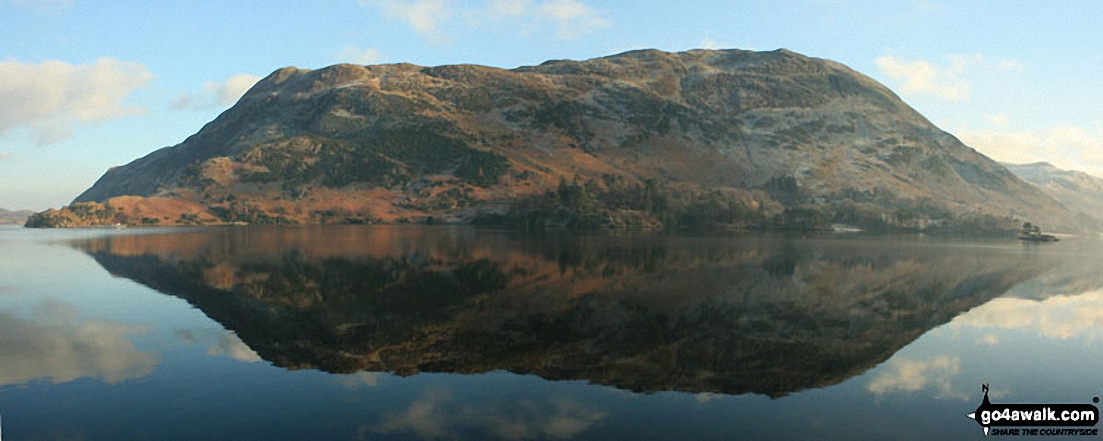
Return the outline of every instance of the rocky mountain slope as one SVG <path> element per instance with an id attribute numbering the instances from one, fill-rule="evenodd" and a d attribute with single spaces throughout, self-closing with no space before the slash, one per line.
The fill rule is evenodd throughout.
<path id="1" fill-rule="evenodd" d="M 36 213 L 27 210 L 11 211 L 1 208 L 0 209 L 0 225 L 8 225 L 15 224 L 20 225 L 25 223 L 29 217 L 30 217 Z"/>
<path id="2" fill-rule="evenodd" d="M 840 64 L 785 51 L 696 50 L 679 53 L 644 50 L 584 61 L 556 61 L 509 70 L 473 65 L 426 67 L 404 64 L 368 66 L 337 65 L 317 70 L 282 68 L 258 83 L 233 107 L 179 145 L 158 150 L 127 165 L 111 169 L 67 209 L 40 214 L 30 226 L 103 224 L 404 222 L 417 221 L 520 223 L 531 225 L 671 227 L 710 224 L 813 228 L 833 221 L 883 229 L 1003 229 L 1022 219 L 1072 229 L 1076 218 L 1051 197 L 933 125 L 881 84 Z"/>
<path id="3" fill-rule="evenodd" d="M 1059 169 L 1051 164 L 1043 162 L 1028 164 L 1004 164 L 1010 171 L 1022 179 L 1037 186 L 1063 204 L 1069 209 L 1085 219 L 1085 223 L 1097 225 L 1103 225 L 1103 178 L 1099 178 L 1083 172 Z"/>

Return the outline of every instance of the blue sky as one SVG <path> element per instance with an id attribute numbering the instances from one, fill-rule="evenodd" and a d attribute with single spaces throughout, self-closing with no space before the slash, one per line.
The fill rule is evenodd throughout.
<path id="1" fill-rule="evenodd" d="M 165 146 L 177 144 L 229 107 L 255 80 L 282 66 L 317 68 L 340 62 L 373 63 L 409 62 L 422 65 L 473 63 L 509 68 L 555 59 L 585 59 L 644 47 L 673 51 L 695 48 L 786 49 L 839 61 L 888 85 L 933 122 L 994 159 L 1013 162 L 1043 161 L 1103 176 L 1103 117 L 1097 109 L 1103 98 L 1103 52 L 1097 49 L 1103 38 L 1103 2 L 1087 1 L 869 1 L 847 0 L 746 1 L 448 0 L 365 0 L 177 2 L 146 0 L 0 0 L 0 208 L 37 210 L 65 205 L 111 167 L 123 164 Z"/>

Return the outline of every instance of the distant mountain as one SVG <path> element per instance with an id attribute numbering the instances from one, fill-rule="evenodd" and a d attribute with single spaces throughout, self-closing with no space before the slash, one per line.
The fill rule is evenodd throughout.
<path id="1" fill-rule="evenodd" d="M 651 228 L 724 224 L 769 228 L 818 228 L 835 221 L 877 229 L 1004 230 L 1023 220 L 1072 229 L 1077 221 L 1056 200 L 930 123 L 883 85 L 838 63 L 785 51 L 696 50 L 677 53 L 642 50 L 584 61 L 556 61 L 509 70 L 473 65 L 426 67 L 404 64 L 368 66 L 337 65 L 317 70 L 282 68 L 256 84 L 237 104 L 181 144 L 156 151 L 123 167 L 112 168 L 67 209 L 38 215 L 29 225 L 148 224 L 395 222 L 414 221 L 479 222 L 586 227 L 638 225 Z"/>
<path id="2" fill-rule="evenodd" d="M 24 224 L 29 217 L 33 216 L 35 212 L 26 210 L 16 211 L 11 211 L 1 208 L 0 209 L 0 225 L 17 224 Z"/>
<path id="3" fill-rule="evenodd" d="M 1051 164 L 1043 162 L 1028 164 L 1004 164 L 1010 171 L 1022 179 L 1035 185 L 1062 203 L 1070 210 L 1079 214 L 1083 217 L 1091 218 L 1097 225 L 1103 224 L 1103 178 L 1096 177 L 1083 172 L 1059 169 Z"/>

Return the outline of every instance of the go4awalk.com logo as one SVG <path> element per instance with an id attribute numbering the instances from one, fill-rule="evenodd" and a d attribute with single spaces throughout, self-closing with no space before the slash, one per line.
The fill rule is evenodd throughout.
<path id="1" fill-rule="evenodd" d="M 1099 423 L 1099 409 L 1093 404 L 998 404 L 990 402 L 988 394 L 988 384 L 983 384 L 982 389 L 984 395 L 982 404 L 972 413 L 966 415 L 967 418 L 973 419 L 982 426 L 985 435 L 1017 436 L 1021 435 L 1038 436 L 1077 436 L 1098 435 L 1098 428 L 1094 428 Z M 1091 400 L 1097 404 L 1100 398 L 1096 397 Z"/>

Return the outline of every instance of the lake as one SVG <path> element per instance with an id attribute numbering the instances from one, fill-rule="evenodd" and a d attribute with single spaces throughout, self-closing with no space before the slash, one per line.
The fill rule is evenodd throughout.
<path id="1" fill-rule="evenodd" d="M 1103 383 L 1103 255 L 1097 241 L 1072 238 L 1053 245 L 911 237 L 658 236 L 541 234 L 447 226 L 321 226 L 317 227 L 114 230 L 50 230 L 0 229 L 0 413 L 3 439 L 163 440 L 612 439 L 982 439 L 979 424 L 964 417 L 982 403 L 981 383 L 990 384 L 992 402 L 1091 403 Z"/>

